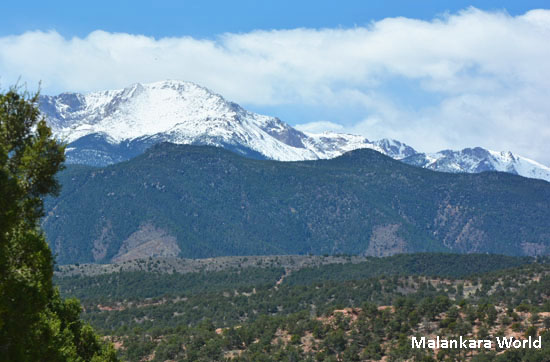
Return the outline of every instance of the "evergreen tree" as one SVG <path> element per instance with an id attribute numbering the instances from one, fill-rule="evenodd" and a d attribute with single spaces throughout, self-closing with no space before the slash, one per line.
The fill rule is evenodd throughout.
<path id="1" fill-rule="evenodd" d="M 104 345 L 90 327 L 80 322 L 79 318 L 81 307 L 77 300 L 62 300 L 52 284 L 53 270 L 53 259 L 44 235 L 39 226 L 40 219 L 43 215 L 43 198 L 48 195 L 56 195 L 60 188 L 54 176 L 63 166 L 65 147 L 56 141 L 37 107 L 38 94 L 32 95 L 15 87 L 4 93 L 0 93 L 0 359 L 8 361 L 88 361 L 117 360 L 112 347 Z"/>

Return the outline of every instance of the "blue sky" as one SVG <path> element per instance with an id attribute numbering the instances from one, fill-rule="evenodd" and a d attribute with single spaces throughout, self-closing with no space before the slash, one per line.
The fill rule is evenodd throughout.
<path id="1" fill-rule="evenodd" d="M 509 150 L 550 165 L 550 106 L 547 100 L 550 95 L 550 12 L 546 1 L 286 1 L 72 1 L 8 3 L 1 5 L 4 17 L 0 23 L 0 86 L 5 87 L 19 80 L 33 89 L 41 80 L 43 94 L 56 94 L 66 90 L 84 92 L 124 87 L 136 82 L 150 82 L 169 78 L 194 81 L 253 111 L 275 116 L 306 131 L 317 132 L 328 130 L 362 134 L 371 139 L 389 137 L 401 140 L 423 151 L 480 146 L 496 150 Z"/>
<path id="2" fill-rule="evenodd" d="M 66 37 L 78 36 L 82 37 L 97 29 L 113 32 L 122 32 L 160 37 L 187 35 L 200 38 L 212 37 L 225 32 L 238 33 L 261 29 L 324 28 L 361 26 L 383 18 L 400 16 L 427 20 L 446 12 L 454 12 L 472 6 L 486 10 L 500 10 L 504 9 L 512 15 L 521 14 L 531 9 L 548 7 L 548 1 L 527 1 L 507 0 L 503 1 L 423 0 L 402 0 L 394 1 L 374 0 L 326 1 L 266 0 L 226 1 L 222 0 L 138 1 L 119 0 L 73 1 L 9 1 L 2 4 L 2 13 L 9 15 L 0 21 L 0 35 L 12 35 L 31 30 L 55 30 Z"/>

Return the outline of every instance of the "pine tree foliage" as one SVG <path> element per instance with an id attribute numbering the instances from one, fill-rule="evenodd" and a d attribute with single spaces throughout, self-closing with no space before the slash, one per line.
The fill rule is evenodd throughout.
<path id="1" fill-rule="evenodd" d="M 40 219 L 43 215 L 43 198 L 48 195 L 56 195 L 60 189 L 54 175 L 63 168 L 64 146 L 56 141 L 37 107 L 38 94 L 32 95 L 15 87 L 4 93 L 0 93 L 0 360 L 13 361 L 92 361 L 115 360 L 115 354 L 111 347 L 104 344 L 88 325 L 82 323 L 79 319 L 81 308 L 77 300 L 62 300 L 52 283 L 53 271 L 53 259 L 43 233 L 39 226 Z"/>

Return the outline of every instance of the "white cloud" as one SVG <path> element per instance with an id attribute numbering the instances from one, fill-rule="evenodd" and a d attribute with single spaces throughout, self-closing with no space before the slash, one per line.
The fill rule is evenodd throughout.
<path id="1" fill-rule="evenodd" d="M 44 92 L 85 91 L 124 87 L 132 83 L 155 81 L 168 78 L 190 80 L 206 86 L 237 102 L 259 106 L 305 105 L 327 109 L 354 109 L 365 114 L 361 119 L 339 120 L 347 131 L 360 132 L 370 138 L 391 137 L 403 140 L 422 150 L 432 150 L 480 145 L 500 150 L 511 150 L 550 165 L 550 148 L 547 144 L 550 134 L 550 10 L 534 10 L 520 16 L 511 16 L 503 12 L 486 12 L 471 8 L 459 13 L 428 21 L 400 18 L 388 18 L 363 27 L 347 29 L 302 29 L 252 32 L 243 34 L 224 34 L 211 41 L 186 37 L 156 39 L 144 36 L 96 31 L 83 38 L 66 39 L 55 32 L 29 32 L 21 35 L 0 37 L 0 82 L 4 87 L 15 82 L 19 76 L 31 86 L 42 79 Z M 405 107 L 400 99 L 423 94 L 429 99 Z M 309 127 L 340 130 L 332 124 L 320 122 Z M 409 84 L 407 88 L 400 88 L 405 81 Z"/>

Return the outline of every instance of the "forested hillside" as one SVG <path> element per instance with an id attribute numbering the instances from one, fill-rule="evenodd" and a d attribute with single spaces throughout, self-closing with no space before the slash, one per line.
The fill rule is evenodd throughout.
<path id="1" fill-rule="evenodd" d="M 335 159 L 318 161 L 284 162 L 245 159 L 220 148 L 161 144 L 132 160 L 104 168 L 70 167 L 59 177 L 63 186 L 61 196 L 47 201 L 47 214 L 42 223 L 59 263 L 121 261 L 152 256 L 210 257 L 223 255 L 324 254 L 388 255 L 406 252 L 437 251 L 502 253 L 512 255 L 532 255 L 547 254 L 550 243 L 550 183 L 502 173 L 462 174 L 445 174 L 409 166 L 369 149 L 353 151 Z"/>

